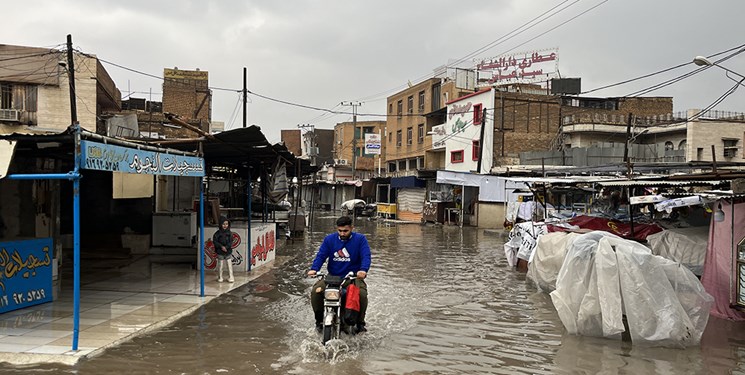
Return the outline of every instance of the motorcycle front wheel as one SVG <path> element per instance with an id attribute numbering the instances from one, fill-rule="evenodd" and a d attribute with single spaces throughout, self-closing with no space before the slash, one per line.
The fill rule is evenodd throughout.
<path id="1" fill-rule="evenodd" d="M 333 332 L 333 326 L 329 325 L 324 325 L 323 328 L 323 342 L 324 346 L 329 340 L 331 340 Z"/>

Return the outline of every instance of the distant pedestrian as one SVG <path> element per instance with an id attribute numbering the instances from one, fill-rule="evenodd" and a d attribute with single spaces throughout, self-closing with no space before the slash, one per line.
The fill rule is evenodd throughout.
<path id="1" fill-rule="evenodd" d="M 213 242 L 216 254 L 217 254 L 218 270 L 218 282 L 223 282 L 223 263 L 227 263 L 228 275 L 228 282 L 234 282 L 234 279 L 232 265 L 232 233 L 230 229 L 230 221 L 225 217 L 220 217 L 220 226 L 213 236 Z"/>

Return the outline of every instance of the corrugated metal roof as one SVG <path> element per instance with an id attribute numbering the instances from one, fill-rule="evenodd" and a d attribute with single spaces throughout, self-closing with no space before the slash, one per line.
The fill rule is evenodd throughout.
<path id="1" fill-rule="evenodd" d="M 663 180 L 617 180 L 613 181 L 597 181 L 597 184 L 604 186 L 711 186 L 720 184 L 724 181 L 716 180 L 705 181 L 701 180 L 682 181 L 680 180 L 677 181 Z"/>

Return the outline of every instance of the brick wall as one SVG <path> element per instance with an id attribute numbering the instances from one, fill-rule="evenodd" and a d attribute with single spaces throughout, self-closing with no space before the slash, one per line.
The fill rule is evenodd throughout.
<path id="1" fill-rule="evenodd" d="M 284 143 L 288 150 L 297 156 L 302 156 L 302 149 L 301 144 L 300 129 L 288 129 L 284 130 L 281 130 L 281 139 Z"/>
<path id="2" fill-rule="evenodd" d="M 209 89 L 208 72 L 172 69 L 165 69 L 164 73 L 163 94 L 162 98 L 163 106 L 163 111 L 178 115 L 185 120 L 191 119 L 206 120 L 202 123 L 209 123 L 211 120 L 211 106 L 212 102 L 211 93 Z M 208 131 L 207 127 L 201 129 Z"/>

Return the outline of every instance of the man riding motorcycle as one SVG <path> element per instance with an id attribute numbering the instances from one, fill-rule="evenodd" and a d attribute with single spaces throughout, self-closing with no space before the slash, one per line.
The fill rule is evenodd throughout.
<path id="1" fill-rule="evenodd" d="M 356 328 L 358 332 L 366 331 L 365 317 L 367 306 L 367 287 L 364 281 L 371 264 L 371 254 L 368 242 L 364 234 L 353 232 L 354 228 L 351 217 L 343 216 L 336 220 L 337 232 L 327 235 L 320 246 L 317 254 L 307 275 L 310 277 L 314 277 L 328 259 L 328 275 L 343 277 L 352 271 L 355 275 L 354 284 L 359 289 L 360 311 Z M 321 279 L 314 284 L 311 290 L 311 304 L 314 311 L 316 328 L 319 332 L 323 329 L 324 299 L 325 282 Z"/>

